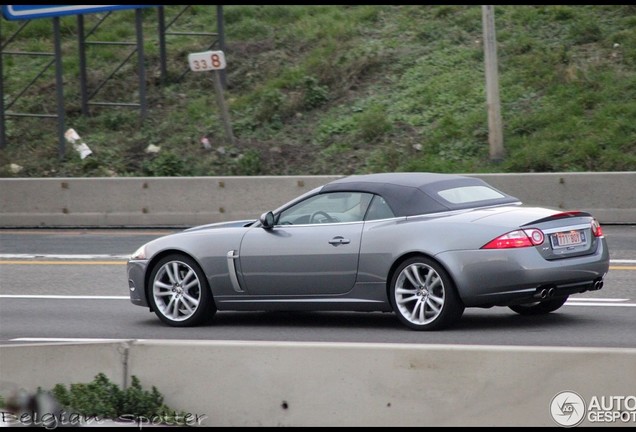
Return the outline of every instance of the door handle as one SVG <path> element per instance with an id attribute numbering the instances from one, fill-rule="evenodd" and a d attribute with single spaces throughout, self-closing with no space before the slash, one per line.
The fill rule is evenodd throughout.
<path id="1" fill-rule="evenodd" d="M 344 244 L 349 244 L 350 242 L 350 240 L 345 238 L 341 236 L 337 236 L 335 237 L 329 241 L 329 244 L 336 246 Z"/>

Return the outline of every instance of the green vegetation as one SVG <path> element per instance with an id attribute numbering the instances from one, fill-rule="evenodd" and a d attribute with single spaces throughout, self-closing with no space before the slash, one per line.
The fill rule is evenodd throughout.
<path id="1" fill-rule="evenodd" d="M 149 110 L 145 123 L 134 108 L 91 107 L 91 117 L 81 116 L 75 18 L 62 18 L 66 113 L 66 128 L 74 128 L 94 153 L 83 161 L 68 143 L 65 160 L 59 161 L 56 121 L 11 117 L 7 122 L 8 147 L 0 153 L 0 177 L 97 176 L 299 175 L 364 173 L 390 171 L 489 172 L 636 171 L 636 7 L 627 5 L 543 6 L 495 6 L 502 109 L 506 158 L 500 163 L 489 162 L 481 6 L 245 6 L 224 6 L 227 70 L 226 98 L 236 141 L 227 142 L 214 93 L 212 72 L 186 74 L 180 82 L 176 79 L 187 66 L 187 54 L 208 50 L 205 40 L 174 36 L 168 39 L 168 82 L 161 86 L 156 11 L 150 7 L 143 11 Z M 56 113 L 53 70 L 40 78 L 14 111 Z M 96 100 L 137 102 L 136 64 L 132 60 L 115 75 L 116 79 L 100 91 Z M 89 87 L 94 88 L 131 48 L 95 46 L 89 49 Z M 11 100 L 20 85 L 29 81 L 37 60 L 4 56 L 5 100 Z M 11 46 L 40 51 L 52 48 L 50 20 L 35 20 Z M 215 6 L 193 6 L 177 20 L 179 31 L 216 31 Z M 133 11 L 119 11 L 114 19 L 100 29 L 99 40 L 135 40 Z M 2 21 L 3 39 L 19 24 Z M 181 10 L 181 6 L 166 6 L 167 21 Z M 162 149 L 157 153 L 145 152 L 150 143 Z M 208 150 L 200 142 L 204 136 L 211 142 Z M 18 173 L 11 171 L 11 163 L 23 167 Z"/>
<path id="2" fill-rule="evenodd" d="M 150 418 L 156 416 L 177 415 L 176 411 L 163 404 L 163 397 L 156 387 L 152 386 L 152 392 L 143 389 L 138 378 L 132 375 L 132 384 L 124 390 L 109 380 L 103 373 L 98 373 L 92 382 L 87 384 L 81 383 L 71 384 L 68 388 L 62 384 L 58 384 L 52 389 L 51 393 L 60 404 L 73 412 L 80 413 L 85 416 L 115 419 L 125 416 L 143 417 Z"/>
<path id="3" fill-rule="evenodd" d="M 39 386 L 35 395 L 28 395 L 24 389 L 10 396 L 6 402 L 0 396 L 0 407 L 7 410 L 7 420 L 12 423 L 42 425 L 47 429 L 53 429 L 59 426 L 77 426 L 84 422 L 88 426 L 102 424 L 105 419 L 125 423 L 137 423 L 140 428 L 144 425 L 193 425 L 202 417 L 175 410 L 164 404 L 164 398 L 154 385 L 151 392 L 143 389 L 138 378 L 133 375 L 131 385 L 124 390 L 112 382 L 102 373 L 98 373 L 91 383 L 74 383 L 69 386 L 58 384 L 51 390 L 43 390 Z"/>

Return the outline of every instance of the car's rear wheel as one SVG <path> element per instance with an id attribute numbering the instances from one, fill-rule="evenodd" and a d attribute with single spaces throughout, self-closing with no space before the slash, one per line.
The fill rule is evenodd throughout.
<path id="1" fill-rule="evenodd" d="M 567 300 L 569 296 L 561 296 L 563 297 L 558 297 L 547 300 L 525 304 L 508 306 L 510 309 L 522 315 L 540 315 L 549 313 L 554 311 L 560 308 Z"/>
<path id="2" fill-rule="evenodd" d="M 178 327 L 184 327 L 197 325 L 210 318 L 216 311 L 214 303 L 205 275 L 196 262 L 190 257 L 179 254 L 171 254 L 158 261 L 154 267 L 150 276 L 150 300 L 152 308 L 161 321 L 171 326 Z"/>
<path id="3" fill-rule="evenodd" d="M 393 275 L 390 285 L 390 297 L 394 311 L 401 322 L 410 328 L 416 330 L 438 330 L 447 327 L 457 321 L 463 313 L 464 306 L 456 291 L 454 284 L 447 272 L 436 262 L 428 258 L 421 256 L 407 259 L 399 265 Z"/>

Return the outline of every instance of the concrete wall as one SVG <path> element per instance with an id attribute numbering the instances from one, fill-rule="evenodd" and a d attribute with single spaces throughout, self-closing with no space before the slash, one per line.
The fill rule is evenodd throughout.
<path id="1" fill-rule="evenodd" d="M 598 172 L 594 173 L 537 173 L 515 174 L 485 174 L 475 175 L 495 187 L 509 194 L 521 199 L 524 204 L 569 210 L 580 210 L 589 211 L 598 218 L 601 223 L 612 224 L 631 224 L 636 223 L 636 172 Z"/>
<path id="2" fill-rule="evenodd" d="M 60 226 L 188 226 L 235 219 L 256 218 L 262 213 L 334 178 L 317 176 L 313 177 L 181 177 L 147 178 L 96 178 L 0 179 L 0 227 L 33 226 L 51 227 Z"/>
<path id="3" fill-rule="evenodd" d="M 0 179 L 0 227 L 120 227 L 165 226 L 182 227 L 229 220 L 257 218 L 262 212 L 276 208 L 298 195 L 339 177 L 337 176 L 264 176 L 260 177 L 174 177 L 150 178 L 39 178 Z M 589 210 L 603 223 L 636 223 L 636 172 L 609 172 L 599 173 L 475 174 L 501 190 L 519 198 L 526 204 L 569 210 Z"/>
<path id="4" fill-rule="evenodd" d="M 52 345 L 6 345 L 0 347 L 0 361 L 3 383 L 11 382 L 29 391 L 51 388 L 58 383 L 90 382 L 98 372 L 103 372 L 116 384 L 123 386 L 124 374 L 137 376 L 146 390 L 154 386 L 164 395 L 167 406 L 201 417 L 204 426 L 555 426 L 550 411 L 551 400 L 562 391 L 575 391 L 588 403 L 592 397 L 636 397 L 636 349 L 598 348 L 376 344 L 198 341 L 140 341 Z M 127 373 L 122 365 L 127 358 Z"/>

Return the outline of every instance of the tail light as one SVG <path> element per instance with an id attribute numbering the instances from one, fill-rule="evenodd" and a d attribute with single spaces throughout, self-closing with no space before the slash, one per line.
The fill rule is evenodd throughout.
<path id="1" fill-rule="evenodd" d="M 542 231 L 538 229 L 527 229 L 523 230 L 516 230 L 498 237 L 494 239 L 482 247 L 482 249 L 500 249 L 519 248 L 536 246 L 542 244 L 544 241 L 544 235 Z"/>
<path id="2" fill-rule="evenodd" d="M 592 234 L 596 237 L 603 237 L 603 231 L 601 226 L 599 222 L 595 219 L 593 219 L 591 223 L 591 228 Z"/>

